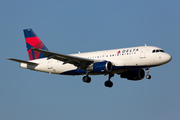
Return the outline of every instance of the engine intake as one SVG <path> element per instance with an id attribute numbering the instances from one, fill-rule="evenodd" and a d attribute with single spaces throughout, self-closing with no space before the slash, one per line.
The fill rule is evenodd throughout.
<path id="1" fill-rule="evenodd" d="M 107 61 L 102 61 L 104 62 L 98 62 L 94 63 L 87 68 L 87 70 L 99 73 L 111 72 L 113 68 L 113 66 L 111 62 Z"/>
<path id="2" fill-rule="evenodd" d="M 134 81 L 143 79 L 145 75 L 145 73 L 143 69 L 133 69 L 135 70 L 130 70 L 126 72 L 122 73 L 120 77 L 123 78 L 127 78 L 129 80 L 134 80 Z"/>

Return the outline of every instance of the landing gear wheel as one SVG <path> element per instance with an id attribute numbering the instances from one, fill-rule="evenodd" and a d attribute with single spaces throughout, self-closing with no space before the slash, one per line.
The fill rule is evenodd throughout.
<path id="1" fill-rule="evenodd" d="M 147 80 L 148 79 L 151 79 L 151 75 L 146 75 Z"/>
<path id="2" fill-rule="evenodd" d="M 111 88 L 113 86 L 113 82 L 110 81 L 110 80 L 112 76 L 113 78 L 114 74 L 109 74 L 108 80 L 106 81 L 105 81 L 104 85 L 107 87 Z"/>
<path id="3" fill-rule="evenodd" d="M 107 81 L 103 84 L 107 87 L 111 88 L 113 86 L 113 82 L 112 82 L 108 80 L 109 81 Z"/>
<path id="4" fill-rule="evenodd" d="M 82 80 L 84 81 L 82 82 L 90 83 L 91 82 L 91 78 L 88 76 L 84 76 Z"/>

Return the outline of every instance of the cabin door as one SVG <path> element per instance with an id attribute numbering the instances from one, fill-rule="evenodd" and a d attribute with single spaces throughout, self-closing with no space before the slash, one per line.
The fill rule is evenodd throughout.
<path id="1" fill-rule="evenodd" d="M 47 64 L 48 69 L 52 69 L 53 68 L 52 65 L 52 60 L 51 59 L 47 61 L 49 62 Z"/>
<path id="2" fill-rule="evenodd" d="M 146 48 L 144 46 L 142 49 L 141 47 L 140 53 L 140 57 L 141 59 L 146 58 Z"/>

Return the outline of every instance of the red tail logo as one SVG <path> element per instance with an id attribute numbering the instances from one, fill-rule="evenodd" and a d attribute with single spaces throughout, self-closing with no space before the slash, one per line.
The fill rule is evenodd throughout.
<path id="1" fill-rule="evenodd" d="M 31 50 L 31 48 L 36 48 L 45 50 L 49 51 L 48 50 L 46 47 L 39 38 L 34 32 L 32 29 L 24 29 L 24 31 L 23 29 L 26 43 L 27 50 L 29 55 L 29 59 L 32 60 L 41 58 L 45 58 L 44 53 L 36 52 L 38 51 Z"/>

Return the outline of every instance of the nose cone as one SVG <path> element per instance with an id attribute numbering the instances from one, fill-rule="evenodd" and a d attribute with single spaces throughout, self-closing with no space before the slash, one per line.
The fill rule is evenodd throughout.
<path id="1" fill-rule="evenodd" d="M 166 64 L 167 63 L 170 62 L 172 58 L 171 55 L 167 54 L 164 56 L 164 60 Z"/>

